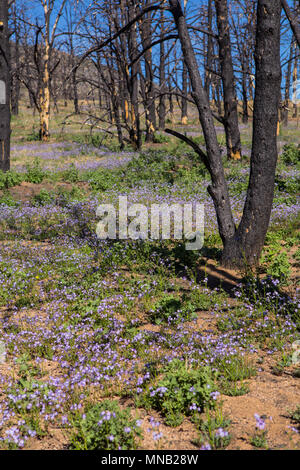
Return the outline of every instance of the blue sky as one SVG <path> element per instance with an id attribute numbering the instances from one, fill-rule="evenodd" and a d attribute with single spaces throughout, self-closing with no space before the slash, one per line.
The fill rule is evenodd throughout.
<path id="1" fill-rule="evenodd" d="M 41 4 L 41 0 L 25 0 L 25 5 L 29 8 L 28 12 L 31 17 L 31 21 L 35 23 L 37 22 L 41 25 L 45 24 L 44 23 L 44 15 L 43 10 Z M 287 21 L 283 12 L 282 16 L 282 20 L 287 27 L 287 32 L 284 37 L 282 41 L 281 49 L 282 63 L 286 62 L 288 59 L 290 51 L 290 45 L 292 36 L 288 26 Z M 188 0 L 187 4 L 188 8 L 188 16 L 192 16 L 194 11 L 199 9 L 203 6 L 207 6 L 208 1 L 204 0 Z M 55 19 L 57 11 L 58 11 L 63 1 L 64 0 L 55 0 L 54 5 L 54 11 L 52 17 L 52 26 Z M 66 28 L 66 22 L 63 16 L 62 16 L 59 24 L 58 31 L 63 32 Z M 68 6 L 72 5 L 74 0 L 67 0 Z M 289 0 L 290 7 L 293 5 L 293 0 Z M 80 0 L 83 2 L 87 1 L 87 4 L 91 3 L 87 0 Z M 284 78 L 284 72 L 282 77 Z M 235 4 L 234 0 L 232 3 Z M 179 52 L 179 45 L 178 50 Z M 283 83 L 284 86 L 284 79 Z"/>

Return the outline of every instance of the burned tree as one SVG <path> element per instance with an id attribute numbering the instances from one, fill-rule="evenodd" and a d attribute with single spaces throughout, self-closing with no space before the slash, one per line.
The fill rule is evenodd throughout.
<path id="1" fill-rule="evenodd" d="M 235 88 L 235 79 L 233 69 L 231 46 L 229 25 L 227 0 L 215 0 L 215 4 L 217 16 L 218 34 L 219 54 L 221 70 L 221 74 L 223 87 L 224 107 L 224 115 L 223 120 L 225 131 L 228 158 L 240 159 L 241 155 L 241 145 L 239 128 L 238 123 L 237 100 Z"/>
<path id="2" fill-rule="evenodd" d="M 193 142 L 178 133 L 170 132 L 188 142 L 201 157 L 211 177 L 211 184 L 208 189 L 213 200 L 216 212 L 220 236 L 223 242 L 222 264 L 227 267 L 241 267 L 258 264 L 269 224 L 274 192 L 275 176 L 276 165 L 278 156 L 276 138 L 280 92 L 281 76 L 280 51 L 280 30 L 281 4 L 280 0 L 258 0 L 255 55 L 256 75 L 256 83 L 254 107 L 252 153 L 251 158 L 250 177 L 244 209 L 241 221 L 238 227 L 235 226 L 219 148 L 208 99 L 203 87 L 201 77 L 185 19 L 179 0 L 169 0 L 170 7 L 177 29 L 183 53 L 190 75 L 193 97 L 198 110 L 206 144 L 206 154 Z"/>
<path id="3" fill-rule="evenodd" d="M 10 166 L 10 91 L 10 64 L 9 41 L 8 18 L 8 0 L 0 0 L 0 168 L 3 172 L 9 170 Z"/>

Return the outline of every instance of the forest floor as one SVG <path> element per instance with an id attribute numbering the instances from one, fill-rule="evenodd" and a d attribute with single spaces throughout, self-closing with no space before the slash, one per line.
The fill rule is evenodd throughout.
<path id="1" fill-rule="evenodd" d="M 0 177 L 0 449 L 172 449 L 176 450 L 225 449 L 300 449 L 300 414 L 299 213 L 299 147 L 300 128 L 296 121 L 281 129 L 278 141 L 279 155 L 274 202 L 270 225 L 259 269 L 255 272 L 226 270 L 219 266 L 221 247 L 213 205 L 207 193 L 208 177 L 205 169 L 186 145 L 158 132 L 155 144 L 145 146 L 138 154 L 127 148 L 120 153 L 116 141 L 98 132 L 92 134 L 72 123 L 65 132 L 60 130 L 64 115 L 54 116 L 51 142 L 43 143 L 36 141 L 36 119 L 24 107 L 13 121 L 11 171 Z M 127 196 L 129 205 L 137 202 L 149 207 L 154 203 L 205 204 L 205 238 L 200 251 L 186 251 L 185 240 L 99 240 L 96 235 L 96 208 L 103 203 L 118 204 L 119 195 Z M 230 163 L 225 156 L 225 139 L 221 128 L 217 128 L 236 223 L 241 216 L 247 185 L 251 147 L 251 126 L 241 125 L 243 159 Z M 203 145 L 203 138 L 191 109 L 189 124 L 183 127 L 175 117 L 173 127 L 185 132 Z"/>

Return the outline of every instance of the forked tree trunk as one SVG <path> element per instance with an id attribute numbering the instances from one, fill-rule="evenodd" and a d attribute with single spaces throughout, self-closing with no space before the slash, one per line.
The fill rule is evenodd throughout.
<path id="1" fill-rule="evenodd" d="M 256 83 L 254 104 L 252 152 L 251 158 L 250 177 L 246 200 L 242 217 L 240 224 L 234 236 L 225 242 L 222 260 L 222 264 L 228 267 L 258 264 L 270 220 L 274 191 L 275 174 L 277 161 L 277 138 L 276 140 L 280 94 L 281 75 L 280 52 L 280 30 L 281 4 L 280 0 L 258 0 L 255 58 L 256 70 Z"/>
<path id="2" fill-rule="evenodd" d="M 175 21 L 183 53 L 189 72 L 194 100 L 197 107 L 206 143 L 207 155 L 201 155 L 209 171 L 212 182 L 208 189 L 213 200 L 216 212 L 219 231 L 224 247 L 222 258 L 222 265 L 228 267 L 243 268 L 247 265 L 254 265 L 258 263 L 269 224 L 274 192 L 275 173 L 277 160 L 277 142 L 276 135 L 280 94 L 281 73 L 280 58 L 280 32 L 281 0 L 258 0 L 255 60 L 256 66 L 256 84 L 254 105 L 253 132 L 250 177 L 243 214 L 239 227 L 235 229 L 227 187 L 211 111 L 209 105 L 208 98 L 203 88 L 198 66 L 191 42 L 186 23 L 179 0 L 169 0 L 170 9 Z"/>
<path id="3" fill-rule="evenodd" d="M 170 10 L 174 18 L 181 46 L 184 59 L 189 73 L 193 98 L 197 108 L 206 144 L 207 154 L 205 161 L 207 168 L 210 173 L 212 183 L 209 187 L 208 190 L 213 200 L 217 216 L 219 231 L 223 242 L 233 236 L 235 232 L 235 226 L 230 205 L 230 201 L 222 163 L 221 153 L 217 138 L 216 130 L 214 126 L 214 120 L 207 95 L 203 87 L 198 65 L 184 15 L 179 0 L 169 0 Z"/>
<path id="4" fill-rule="evenodd" d="M 10 80 L 10 64 L 9 41 L 8 18 L 8 0 L 0 0 L 0 170 L 4 171 L 8 171 L 10 167 L 10 95 L 11 91 Z"/>

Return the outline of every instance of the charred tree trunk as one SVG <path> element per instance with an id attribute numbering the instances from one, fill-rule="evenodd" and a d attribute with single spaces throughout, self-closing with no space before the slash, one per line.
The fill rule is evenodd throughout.
<path id="1" fill-rule="evenodd" d="M 161 38 L 160 48 L 160 52 L 159 75 L 159 84 L 161 96 L 159 98 L 158 119 L 159 117 L 159 129 L 165 129 L 166 113 L 166 97 L 165 93 L 166 87 L 166 72 L 165 67 L 166 69 L 165 58 L 165 46 L 164 39 L 165 35 L 164 28 L 164 13 L 162 9 L 160 17 L 161 21 L 160 40 Z"/>
<path id="2" fill-rule="evenodd" d="M 298 63 L 298 59 L 297 54 L 294 60 L 293 73 L 293 91 L 292 89 L 293 94 L 293 98 L 296 97 L 297 89 L 297 77 Z M 298 113 L 297 102 L 295 101 L 293 105 L 293 118 L 297 118 Z M 296 53 L 297 46 L 295 42 L 295 51 Z"/>
<path id="3" fill-rule="evenodd" d="M 245 63 L 245 59 L 243 56 L 242 63 L 242 86 L 243 106 L 243 116 L 242 120 L 244 124 L 247 124 L 249 119 L 248 102 L 247 82 L 247 73 Z"/>
<path id="4" fill-rule="evenodd" d="M 280 49 L 280 30 L 281 4 L 280 0 L 258 0 L 255 59 L 256 69 L 256 82 L 253 124 L 253 141 L 251 158 L 250 179 L 243 214 L 238 229 L 235 228 L 219 147 L 207 96 L 203 88 L 198 66 L 192 46 L 185 20 L 179 0 L 169 0 L 170 9 L 175 21 L 184 57 L 189 71 L 194 101 L 197 107 L 206 143 L 207 154 L 205 155 L 195 144 L 184 136 L 177 134 L 181 139 L 189 142 L 202 158 L 210 174 L 212 183 L 208 190 L 213 200 L 216 212 L 219 231 L 223 244 L 222 265 L 226 267 L 243 268 L 247 265 L 254 265 L 258 263 L 269 224 L 274 192 L 275 175 L 277 160 L 277 143 L 276 132 L 277 128 L 281 78 Z"/>
<path id="5" fill-rule="evenodd" d="M 77 86 L 76 71 L 77 71 L 75 67 L 74 68 L 75 61 L 73 51 L 72 54 L 72 79 L 71 77 L 72 83 L 72 94 L 73 98 L 74 110 L 75 114 L 79 114 L 80 110 L 79 109 L 79 103 Z"/>
<path id="6" fill-rule="evenodd" d="M 188 77 L 188 74 L 186 65 L 184 60 L 183 60 L 182 81 L 182 93 L 183 95 L 181 99 L 181 124 L 186 125 L 187 125 L 188 121 L 188 117 L 187 113 L 188 109 L 187 100 Z"/>
<path id="7" fill-rule="evenodd" d="M 241 155 L 241 145 L 238 121 L 237 100 L 235 88 L 235 79 L 233 69 L 228 14 L 227 0 L 215 0 L 215 4 L 217 16 L 219 52 L 223 87 L 224 105 L 224 124 L 226 137 L 227 151 L 228 158 L 233 159 L 240 159 Z"/>
<path id="8" fill-rule="evenodd" d="M 213 61 L 213 40 L 212 35 L 208 33 L 207 42 L 206 67 L 205 78 L 205 85 L 204 87 L 207 95 L 210 100 L 210 90 L 212 78 L 212 73 L 211 73 Z M 212 0 L 208 0 L 208 11 L 207 13 L 208 17 L 208 30 L 211 34 L 212 31 Z"/>
<path id="9" fill-rule="evenodd" d="M 224 171 L 220 149 L 217 138 L 212 111 L 211 111 L 208 98 L 203 87 L 198 65 L 189 34 L 186 22 L 179 0 L 169 0 L 170 10 L 174 18 L 183 54 L 189 73 L 193 98 L 198 110 L 199 116 L 206 144 L 207 155 L 202 155 L 200 148 L 198 152 L 203 159 L 210 174 L 212 183 L 208 189 L 214 203 L 218 222 L 219 232 L 223 242 L 233 237 L 235 232 L 235 226 L 231 209 L 227 183 L 225 179 Z"/>
<path id="10" fill-rule="evenodd" d="M 13 5 L 13 12 L 12 17 L 13 15 L 14 34 L 15 38 L 14 45 L 14 57 L 11 61 L 14 65 L 13 69 L 11 73 L 11 112 L 14 116 L 19 114 L 20 85 L 19 75 L 20 61 L 20 50 L 19 46 L 20 36 L 20 30 L 19 25 L 17 20 L 16 5 Z"/>
<path id="11" fill-rule="evenodd" d="M 145 142 L 153 142 L 156 125 L 155 97 L 153 77 L 152 51 L 150 47 L 152 39 L 151 14 L 147 13 L 144 18 L 141 22 L 140 27 L 142 42 L 143 47 L 145 51 L 144 56 L 145 73 L 144 86 L 144 99 L 145 111 L 146 131 Z M 149 0 L 145 0 L 144 4 L 145 8 L 149 6 Z"/>
<path id="12" fill-rule="evenodd" d="M 254 105 L 252 153 L 251 157 L 250 178 L 242 219 L 234 237 L 225 241 L 225 245 L 222 258 L 222 265 L 229 267 L 236 266 L 253 265 L 257 264 L 263 247 L 270 219 L 274 190 L 275 175 L 277 160 L 277 141 L 276 137 L 280 96 L 281 73 L 280 54 L 280 30 L 281 4 L 280 0 L 258 0 L 257 15 L 256 49 L 255 48 L 256 82 Z"/>
<path id="13" fill-rule="evenodd" d="M 291 44 L 289 60 L 286 72 L 285 89 L 285 95 L 283 113 L 282 118 L 283 124 L 286 128 L 288 125 L 289 105 L 290 95 L 291 78 L 292 70 L 292 59 L 294 40 L 293 38 Z"/>
<path id="14" fill-rule="evenodd" d="M 11 134 L 10 125 L 10 94 L 11 90 L 10 81 L 10 58 L 9 41 L 8 18 L 8 0 L 0 0 L 0 170 L 7 171 L 10 169 L 10 132 Z"/>
<path id="15" fill-rule="evenodd" d="M 139 107 L 138 94 L 139 90 L 138 71 L 138 62 L 136 61 L 137 53 L 137 37 L 136 26 L 135 24 L 130 27 L 129 35 L 128 48 L 130 61 L 132 65 L 131 70 L 129 83 L 130 83 L 129 89 L 130 99 L 130 115 L 131 127 L 129 133 L 130 139 L 135 150 L 140 149 L 141 145 L 141 139 L 140 120 Z M 131 0 L 128 7 L 129 21 L 133 19 L 136 15 L 135 2 Z"/>
<path id="16" fill-rule="evenodd" d="M 174 121 L 174 105 L 173 101 L 172 88 L 170 70 L 170 65 L 168 62 L 168 80 L 167 78 L 168 88 L 169 105 L 169 109 L 168 111 L 170 115 L 170 119 L 173 125 Z"/>

